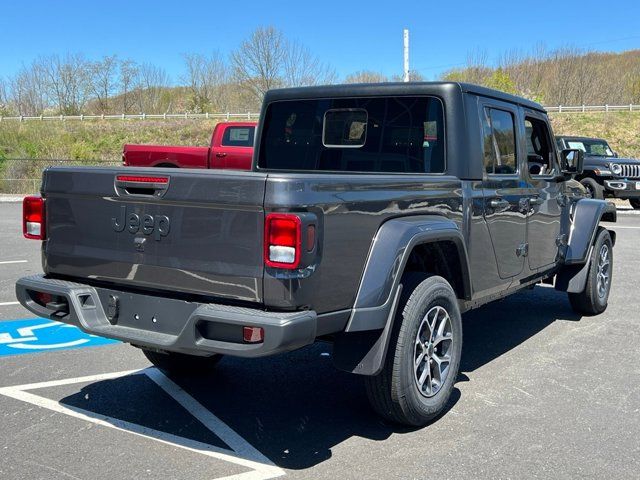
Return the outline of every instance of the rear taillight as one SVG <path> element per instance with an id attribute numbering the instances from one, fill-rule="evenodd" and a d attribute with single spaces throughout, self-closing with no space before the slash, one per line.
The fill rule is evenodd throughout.
<path id="1" fill-rule="evenodd" d="M 298 268 L 300 263 L 301 247 L 301 218 L 294 214 L 287 214 L 271 213 L 266 216 L 265 221 L 264 252 L 264 261 L 267 266 L 276 268 L 291 269 Z"/>
<path id="2" fill-rule="evenodd" d="M 45 206 L 44 199 L 39 196 L 26 196 L 23 201 L 23 234 L 25 238 L 31 239 L 44 240 L 45 236 Z"/>

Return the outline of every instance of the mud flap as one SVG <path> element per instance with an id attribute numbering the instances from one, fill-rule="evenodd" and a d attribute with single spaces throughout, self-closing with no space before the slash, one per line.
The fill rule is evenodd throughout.
<path id="1" fill-rule="evenodd" d="M 341 332 L 334 341 L 332 358 L 335 367 L 341 370 L 356 374 L 369 376 L 376 375 L 382 371 L 388 348 L 390 336 L 393 329 L 395 314 L 402 291 L 402 285 L 398 285 L 387 321 L 383 329 L 353 332 Z"/>
<path id="2" fill-rule="evenodd" d="M 580 293 L 584 291 L 588 276 L 590 265 L 590 260 L 582 265 L 568 265 L 563 267 L 556 276 L 555 284 L 554 288 L 560 291 L 564 291 L 570 293 Z"/>

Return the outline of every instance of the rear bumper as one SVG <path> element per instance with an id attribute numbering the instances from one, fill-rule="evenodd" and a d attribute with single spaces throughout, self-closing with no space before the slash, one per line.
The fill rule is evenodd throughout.
<path id="1" fill-rule="evenodd" d="M 296 349 L 314 342 L 316 336 L 317 318 L 315 311 L 285 312 L 270 312 L 257 309 L 216 304 L 199 303 L 164 297 L 95 287 L 89 285 L 36 275 L 22 278 L 16 284 L 16 296 L 22 305 L 37 315 L 77 326 L 90 334 L 116 339 L 142 347 L 198 355 L 220 354 L 244 357 L 259 357 Z M 242 326 L 259 327 L 264 328 L 264 341 L 260 343 L 244 343 L 242 336 Z M 35 300 L 38 292 L 54 295 L 55 300 L 44 306 Z"/>

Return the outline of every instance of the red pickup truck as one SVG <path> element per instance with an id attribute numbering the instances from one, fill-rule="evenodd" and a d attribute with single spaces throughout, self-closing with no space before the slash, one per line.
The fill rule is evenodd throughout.
<path id="1" fill-rule="evenodd" d="M 230 169 L 249 170 L 251 165 L 256 122 L 228 122 L 217 124 L 213 131 L 210 146 L 204 147 L 145 145 L 124 145 L 122 158 L 124 166 L 147 167 L 168 167 L 218 169 Z"/>

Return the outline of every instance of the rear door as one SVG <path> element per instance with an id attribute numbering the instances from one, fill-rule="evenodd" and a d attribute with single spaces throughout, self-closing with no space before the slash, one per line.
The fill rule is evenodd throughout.
<path id="1" fill-rule="evenodd" d="M 255 126 L 251 125 L 233 126 L 235 125 L 224 125 L 221 133 L 217 139 L 214 139 L 214 165 L 219 168 L 244 170 L 250 168 L 251 161 L 252 157 L 255 131 Z"/>
<path id="2" fill-rule="evenodd" d="M 266 175 L 255 172 L 197 171 L 170 169 L 136 169 L 135 173 L 117 168 L 75 168 L 52 168 L 45 172 L 44 187 L 47 216 L 47 239 L 45 243 L 45 273 L 171 292 L 183 292 L 257 302 L 262 300 L 262 243 L 264 219 L 263 208 Z"/>
<path id="3" fill-rule="evenodd" d="M 485 204 L 485 216 L 488 226 L 501 279 L 519 275 L 523 270 L 525 257 L 527 253 L 526 234 L 527 210 L 526 202 L 530 192 L 522 180 L 520 165 L 521 161 L 518 147 L 520 135 L 517 130 L 518 108 L 512 105 L 494 100 L 482 102 L 480 111 L 483 135 L 485 177 L 483 183 L 483 192 Z"/>

